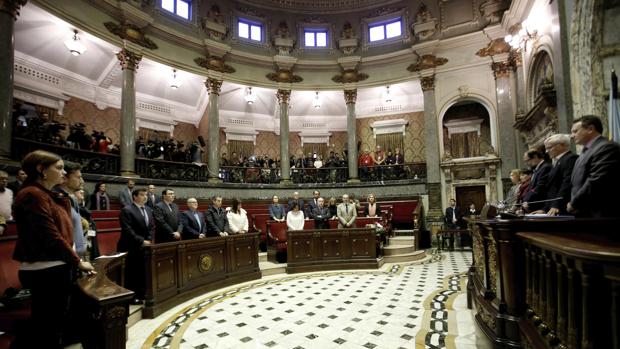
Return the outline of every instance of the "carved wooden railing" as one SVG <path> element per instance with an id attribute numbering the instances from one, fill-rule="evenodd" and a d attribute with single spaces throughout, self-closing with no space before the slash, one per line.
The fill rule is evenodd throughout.
<path id="1" fill-rule="evenodd" d="M 195 181 L 206 182 L 208 178 L 208 173 L 206 165 L 200 166 L 192 163 L 167 161 L 158 159 L 136 158 L 135 161 L 136 173 L 144 178 L 172 180 L 189 181 Z"/>

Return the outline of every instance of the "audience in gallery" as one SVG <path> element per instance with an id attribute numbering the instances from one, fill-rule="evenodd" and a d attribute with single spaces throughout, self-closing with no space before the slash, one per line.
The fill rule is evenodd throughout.
<path id="1" fill-rule="evenodd" d="M 227 216 L 229 227 L 228 233 L 233 234 L 244 234 L 248 232 L 249 228 L 249 224 L 246 210 L 243 210 L 241 200 L 234 198 L 232 200 L 232 205 L 228 211 Z"/>
<path id="2" fill-rule="evenodd" d="M 296 231 L 297 230 L 303 230 L 304 226 L 305 220 L 304 214 L 302 210 L 300 210 L 300 206 L 298 202 L 293 202 L 291 206 L 289 206 L 290 211 L 287 214 L 286 223 L 287 221 L 287 226 L 288 230 Z"/>
<path id="3" fill-rule="evenodd" d="M 89 206 L 90 210 L 110 210 L 111 208 L 110 203 L 110 199 L 106 191 L 106 184 L 102 182 L 98 182 L 95 186 L 94 192 L 90 195 Z"/>

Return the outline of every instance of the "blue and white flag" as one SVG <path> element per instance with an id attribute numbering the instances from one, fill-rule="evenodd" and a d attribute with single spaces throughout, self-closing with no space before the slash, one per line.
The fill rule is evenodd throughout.
<path id="1" fill-rule="evenodd" d="M 609 102 L 609 111 L 608 115 L 609 127 L 609 139 L 615 142 L 620 143 L 620 101 L 618 98 L 618 79 L 616 74 L 613 69 L 611 72 L 611 84 Z"/>

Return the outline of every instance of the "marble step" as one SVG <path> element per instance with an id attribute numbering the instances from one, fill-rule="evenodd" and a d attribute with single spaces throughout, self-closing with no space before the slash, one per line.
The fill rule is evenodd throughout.
<path id="1" fill-rule="evenodd" d="M 415 247 L 413 244 L 407 245 L 394 245 L 390 244 L 392 245 L 386 246 L 383 249 L 383 254 L 386 256 L 391 256 L 404 255 L 409 254 L 415 252 Z"/>
<path id="2" fill-rule="evenodd" d="M 259 262 L 259 267 L 261 271 L 263 277 L 271 275 L 280 274 L 285 274 L 286 272 L 286 268 L 287 264 L 285 263 L 274 263 L 267 261 L 263 262 Z"/>
<path id="3" fill-rule="evenodd" d="M 259 252 L 258 255 L 259 264 L 261 262 L 267 262 L 267 252 Z"/>
<path id="4" fill-rule="evenodd" d="M 395 229 L 394 231 L 393 229 L 394 236 L 413 236 L 414 229 Z"/>
<path id="5" fill-rule="evenodd" d="M 396 236 L 389 239 L 389 246 L 397 246 L 410 245 L 414 245 L 415 240 L 414 236 Z"/>
<path id="6" fill-rule="evenodd" d="M 400 263 L 416 261 L 426 258 L 426 254 L 424 250 L 419 250 L 414 252 L 405 254 L 388 256 L 389 255 L 385 255 L 383 258 L 386 264 L 387 263 Z"/>
<path id="7" fill-rule="evenodd" d="M 129 328 L 133 326 L 135 324 L 142 319 L 142 311 L 143 305 L 129 305 L 129 314 L 126 327 Z"/>

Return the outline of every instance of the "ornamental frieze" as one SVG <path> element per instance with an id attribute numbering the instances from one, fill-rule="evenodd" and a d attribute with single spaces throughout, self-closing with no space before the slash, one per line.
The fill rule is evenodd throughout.
<path id="1" fill-rule="evenodd" d="M 410 65 L 407 70 L 411 72 L 416 72 L 427 69 L 435 68 L 442 65 L 446 64 L 449 60 L 447 58 L 439 57 L 433 55 L 427 54 L 419 57 L 416 63 Z"/>
<path id="2" fill-rule="evenodd" d="M 127 40 L 133 43 L 146 48 L 153 50 L 159 48 L 153 41 L 146 37 L 142 29 L 135 25 L 130 23 L 125 22 L 120 24 L 120 25 L 113 22 L 105 22 L 104 25 L 110 32 L 124 40 Z"/>
<path id="3" fill-rule="evenodd" d="M 347 70 L 342 70 L 342 72 L 332 77 L 332 81 L 339 83 L 354 83 L 365 80 L 369 77 L 368 74 L 361 73 L 354 69 L 345 69 Z"/>
<path id="4" fill-rule="evenodd" d="M 274 73 L 270 73 L 266 75 L 267 79 L 268 79 L 275 82 L 282 83 L 298 83 L 304 80 L 303 79 L 302 77 L 297 75 L 294 75 L 292 71 L 287 69 L 279 69 L 278 71 Z"/>
<path id="5" fill-rule="evenodd" d="M 477 55 L 481 57 L 493 56 L 498 54 L 509 53 L 511 49 L 510 45 L 502 37 L 497 39 L 493 40 L 485 47 L 476 52 L 476 56 Z"/>
<path id="6" fill-rule="evenodd" d="M 193 60 L 198 65 L 206 69 L 222 73 L 234 73 L 236 70 L 231 66 L 226 64 L 224 59 L 222 57 L 212 56 L 205 57 L 198 57 Z"/>

